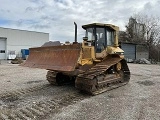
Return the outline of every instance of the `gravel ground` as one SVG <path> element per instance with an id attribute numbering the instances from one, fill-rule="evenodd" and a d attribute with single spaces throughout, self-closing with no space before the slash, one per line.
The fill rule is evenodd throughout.
<path id="1" fill-rule="evenodd" d="M 128 64 L 131 72 L 131 79 L 129 83 L 125 86 L 104 93 L 96 96 L 94 96 L 88 99 L 85 99 L 78 103 L 67 107 L 62 110 L 61 113 L 52 116 L 50 120 L 54 119 L 59 120 L 94 120 L 147 120 L 160 120 L 160 91 L 159 93 L 160 85 L 160 66 L 154 65 L 131 64 L 130 64 Z"/>
<path id="2" fill-rule="evenodd" d="M 25 67 L 22 67 L 17 64 L 8 64 L 8 63 L 3 61 L 1 65 L 0 63 L 0 83 L 1 81 L 0 88 L 3 88 L 1 89 L 0 89 L 0 93 L 2 93 L 6 91 L 10 91 L 18 89 L 30 87 L 38 84 L 43 84 L 47 81 L 45 81 L 46 77 L 45 76 L 47 72 L 46 70 L 38 69 L 33 69 Z"/>
<path id="3" fill-rule="evenodd" d="M 51 120 L 112 120 L 160 120 L 160 91 L 159 93 L 160 85 L 160 66 L 158 65 L 129 64 L 128 63 L 131 73 L 131 78 L 129 84 L 126 85 L 117 89 L 112 90 L 96 96 L 80 96 L 80 93 L 72 86 L 63 86 L 59 87 L 55 86 L 54 87 L 50 86 L 46 80 L 45 76 L 47 71 L 46 70 L 38 69 L 27 68 L 16 65 L 9 64 L 5 63 L 0 65 L 0 82 L 1 80 L 0 89 L 0 94 L 7 93 L 13 93 L 16 91 L 23 90 L 24 94 L 23 95 L 19 93 L 19 96 L 15 99 L 8 102 L 8 96 L 4 99 L 0 95 L 0 112 L 4 113 L 4 109 L 8 111 L 13 109 L 14 110 L 19 110 L 22 108 L 24 109 L 25 106 L 31 106 L 38 105 L 38 103 L 43 101 L 50 100 L 49 103 L 53 100 L 59 100 L 62 102 L 56 102 L 60 107 L 57 109 L 53 108 L 50 112 L 46 112 L 45 117 L 41 118 L 42 119 Z M 31 119 L 40 119 L 40 117 L 34 117 Z M 31 88 L 32 90 L 27 91 L 28 88 Z M 69 96 L 66 100 L 65 96 Z M 65 103 L 68 99 L 69 103 Z M 75 92 L 78 94 L 74 96 Z M 36 87 L 40 85 L 42 87 Z M 44 103 L 45 106 L 48 103 Z M 12 106 L 10 109 L 10 104 Z M 25 92 L 26 89 L 27 95 Z M 23 116 L 20 117 L 23 119 Z"/>

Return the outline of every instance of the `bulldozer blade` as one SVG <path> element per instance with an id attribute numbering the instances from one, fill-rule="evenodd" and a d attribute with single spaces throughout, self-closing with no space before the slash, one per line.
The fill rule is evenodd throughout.
<path id="1" fill-rule="evenodd" d="M 20 65 L 22 66 L 34 68 L 38 68 L 50 70 L 59 71 L 74 71 L 78 61 L 80 55 L 81 45 L 82 44 L 72 44 L 74 45 L 70 45 L 52 46 L 45 47 L 31 48 L 29 50 L 30 52 L 28 57 L 26 61 Z"/>

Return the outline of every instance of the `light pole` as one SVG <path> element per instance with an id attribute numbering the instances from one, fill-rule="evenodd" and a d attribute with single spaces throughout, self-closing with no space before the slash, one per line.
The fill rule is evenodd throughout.
<path id="1" fill-rule="evenodd" d="M 160 62 L 160 57 L 159 53 L 160 51 L 158 51 L 158 62 Z"/>

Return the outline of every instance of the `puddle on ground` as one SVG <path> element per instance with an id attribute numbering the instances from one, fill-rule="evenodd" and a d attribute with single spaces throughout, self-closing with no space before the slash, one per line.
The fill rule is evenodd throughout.
<path id="1" fill-rule="evenodd" d="M 45 80 L 40 80 L 38 81 L 30 81 L 25 84 L 28 84 L 39 83 Z"/>
<path id="2" fill-rule="evenodd" d="M 152 85 L 156 84 L 151 81 L 147 80 L 145 81 L 138 81 L 137 83 L 142 85 L 149 86 L 154 86 Z"/>
<path id="3" fill-rule="evenodd" d="M 110 95 L 107 96 L 110 98 L 115 98 L 115 96 L 110 94 Z"/>

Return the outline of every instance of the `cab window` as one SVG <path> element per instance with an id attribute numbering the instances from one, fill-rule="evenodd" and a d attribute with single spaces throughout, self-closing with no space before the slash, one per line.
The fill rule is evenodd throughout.
<path id="1" fill-rule="evenodd" d="M 103 51 L 105 49 L 106 45 L 105 31 L 105 29 L 103 28 L 96 28 L 97 44 L 97 47 L 96 52 L 99 53 Z"/>
<path id="2" fill-rule="evenodd" d="M 88 41 L 92 41 L 95 40 L 94 29 L 95 28 L 89 28 L 87 29 L 86 30 L 86 37 L 88 37 Z"/>
<path id="3" fill-rule="evenodd" d="M 106 30 L 107 42 L 107 46 L 112 46 L 114 43 L 114 32 L 112 31 Z"/>

